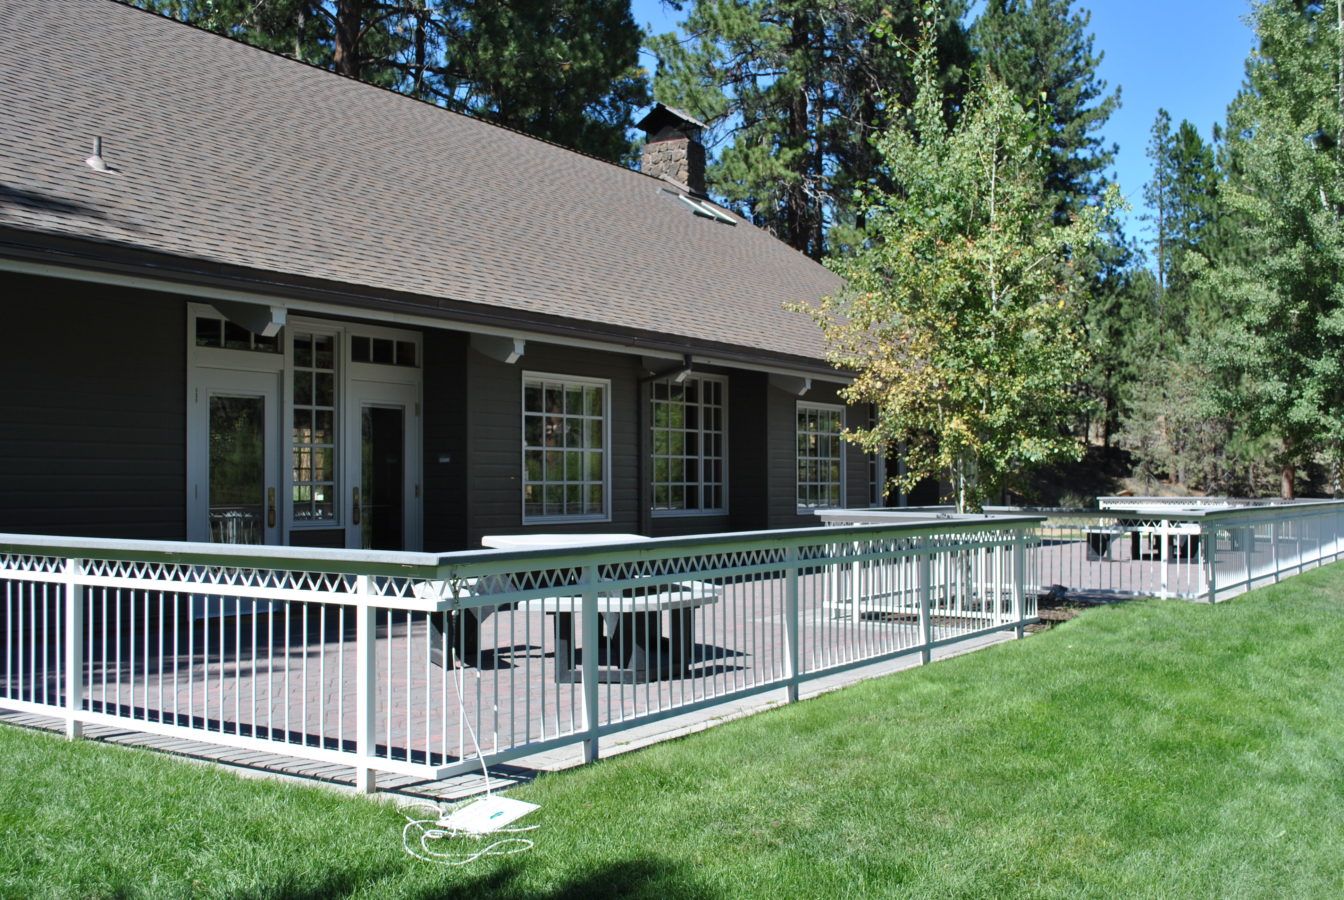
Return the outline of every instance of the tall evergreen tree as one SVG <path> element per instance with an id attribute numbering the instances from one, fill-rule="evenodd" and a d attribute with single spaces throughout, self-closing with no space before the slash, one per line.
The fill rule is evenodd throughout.
<path id="1" fill-rule="evenodd" d="M 629 161 L 633 151 L 626 135 L 635 111 L 649 102 L 647 76 L 637 63 L 642 34 L 630 14 L 629 0 L 517 0 L 507 3 L 479 3 L 472 0 L 135 0 L 136 4 L 270 50 L 611 160 Z"/>
<path id="2" fill-rule="evenodd" d="M 1297 467 L 1324 450 L 1337 466 L 1344 455 L 1344 34 L 1344 13 L 1338 0 L 1264 0 L 1253 12 L 1260 47 L 1248 63 L 1248 88 L 1236 99 L 1229 115 L 1229 154 L 1236 162 L 1226 201 L 1239 213 L 1249 249 L 1242 259 L 1219 270 L 1216 285 L 1239 303 L 1239 315 L 1218 351 L 1224 367 L 1240 374 L 1235 390 L 1223 394 L 1224 407 L 1240 417 L 1253 434 L 1272 437 L 1278 442 L 1282 495 L 1294 495 Z"/>
<path id="3" fill-rule="evenodd" d="M 1178 302 L 1188 303 L 1193 298 L 1181 296 L 1194 285 L 1191 253 L 1201 252 L 1207 257 L 1213 249 L 1210 244 L 1219 216 L 1220 172 L 1216 163 L 1214 146 L 1205 143 L 1195 126 L 1185 119 L 1172 132 L 1170 116 L 1165 109 L 1159 109 L 1151 134 L 1148 155 L 1153 165 L 1153 176 L 1144 189 L 1145 200 L 1153 212 L 1148 216 L 1154 230 L 1154 253 L 1160 291 L 1176 293 Z"/>
<path id="4" fill-rule="evenodd" d="M 1091 14 L 1085 10 L 1073 11 L 1073 0 L 989 0 L 970 32 L 979 63 L 1001 80 L 1018 98 L 1040 100 L 1049 112 L 1047 186 L 1056 199 L 1058 214 L 1065 216 L 1100 196 L 1105 186 L 1105 170 L 1112 164 L 1117 147 L 1105 144 L 1099 132 L 1121 101 L 1119 89 L 1109 95 L 1097 72 L 1103 54 L 1093 51 L 1093 36 L 1087 32 Z"/>
<path id="5" fill-rule="evenodd" d="M 908 54 L 898 45 L 915 43 L 924 4 L 914 0 L 695 0 L 681 26 L 686 37 L 666 33 L 648 41 L 659 62 L 653 89 L 658 100 L 685 110 L 710 125 L 710 143 L 719 149 L 706 174 L 711 191 L 789 244 L 815 258 L 853 241 L 853 233 L 843 226 L 859 222 L 852 200 L 855 187 L 883 179 L 882 162 L 870 140 L 885 122 L 887 96 L 908 103 L 915 95 Z M 938 0 L 938 47 L 945 89 L 960 82 L 971 57 L 960 22 L 964 0 Z"/>

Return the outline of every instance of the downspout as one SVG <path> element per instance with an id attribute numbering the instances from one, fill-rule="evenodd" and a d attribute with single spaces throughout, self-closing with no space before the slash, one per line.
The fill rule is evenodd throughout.
<path id="1" fill-rule="evenodd" d="M 693 362 L 690 354 L 684 354 L 682 364 L 648 375 L 638 381 L 635 401 L 637 409 L 637 431 L 636 450 L 638 457 L 639 483 L 638 487 L 639 533 L 649 537 L 652 526 L 651 508 L 652 504 L 651 484 L 652 469 L 648 451 L 648 433 L 651 427 L 649 419 L 650 404 L 644 390 L 647 385 L 671 376 L 681 376 L 681 381 L 692 372 Z"/>

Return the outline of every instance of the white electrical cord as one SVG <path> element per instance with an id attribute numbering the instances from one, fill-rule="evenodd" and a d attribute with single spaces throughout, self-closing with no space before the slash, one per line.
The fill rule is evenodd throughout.
<path id="1" fill-rule="evenodd" d="M 535 843 L 530 839 L 515 837 L 504 837 L 474 851 L 439 851 L 430 848 L 430 841 L 467 838 L 480 841 L 488 836 L 526 832 L 538 829 L 539 825 L 500 828 L 493 831 L 481 833 L 446 826 L 446 822 L 455 806 L 464 805 L 459 804 L 420 804 L 410 807 L 434 811 L 434 818 L 418 819 L 402 812 L 407 821 L 403 829 L 403 848 L 411 856 L 429 862 L 452 866 L 463 866 L 486 856 L 515 854 L 531 849 Z M 481 766 L 486 788 L 485 797 L 491 797 L 492 789 L 483 753 L 470 718 L 465 713 L 463 675 L 465 667 L 459 662 L 455 678 L 451 680 L 457 690 L 458 706 L 471 737 Z M 417 850 L 412 841 L 413 833 L 418 828 L 420 833 Z M 445 663 L 451 662 L 451 651 L 445 654 Z"/>

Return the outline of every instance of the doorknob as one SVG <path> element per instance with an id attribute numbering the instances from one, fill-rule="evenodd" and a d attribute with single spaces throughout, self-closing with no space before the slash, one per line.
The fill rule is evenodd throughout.
<path id="1" fill-rule="evenodd" d="M 267 527 L 272 528 L 276 527 L 276 489 L 272 487 L 267 489 Z"/>
<path id="2" fill-rule="evenodd" d="M 352 516 L 353 524 L 357 525 L 361 524 L 360 488 L 356 486 L 353 489 L 353 511 Z"/>

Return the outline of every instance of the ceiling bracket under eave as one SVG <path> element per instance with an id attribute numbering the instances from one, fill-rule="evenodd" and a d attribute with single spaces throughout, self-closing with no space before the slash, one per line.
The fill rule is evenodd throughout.
<path id="1" fill-rule="evenodd" d="M 275 337 L 286 324 L 287 310 L 282 306 L 232 301 L 214 300 L 210 303 L 217 311 L 231 322 L 259 336 L 268 338 Z"/>
<path id="2" fill-rule="evenodd" d="M 803 396 L 812 388 L 812 379 L 809 377 L 791 376 L 779 374 L 770 374 L 770 383 L 774 386 L 796 396 Z"/>
<path id="3" fill-rule="evenodd" d="M 525 353 L 526 341 L 522 338 L 488 335 L 473 333 L 471 337 L 471 346 L 479 352 L 488 357 L 509 365 L 515 364 Z"/>

